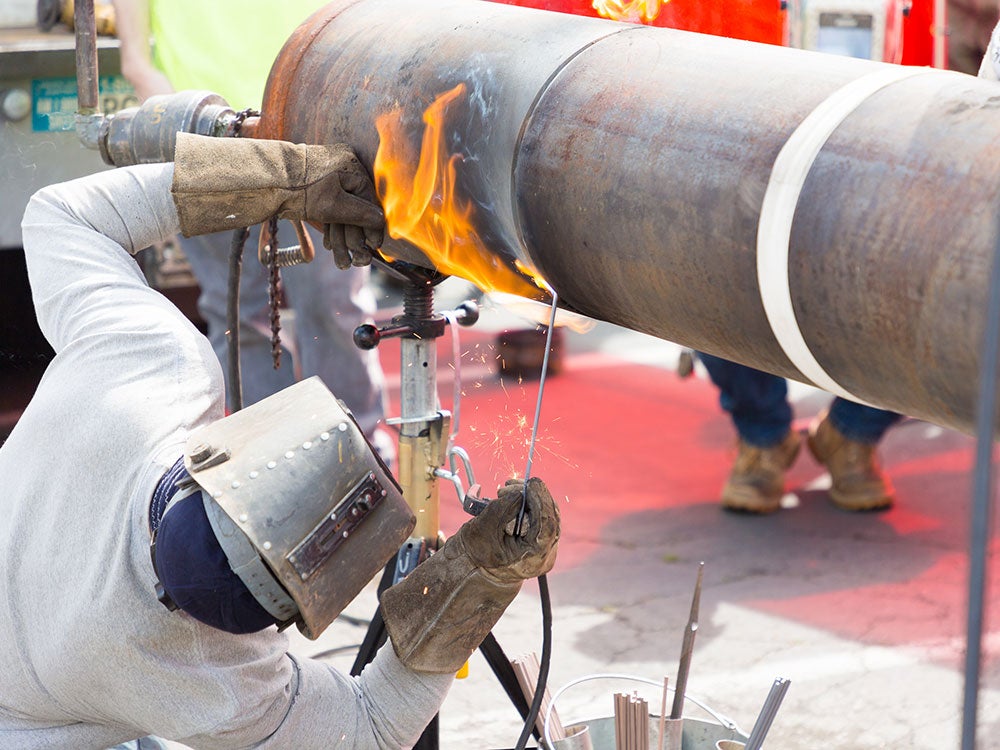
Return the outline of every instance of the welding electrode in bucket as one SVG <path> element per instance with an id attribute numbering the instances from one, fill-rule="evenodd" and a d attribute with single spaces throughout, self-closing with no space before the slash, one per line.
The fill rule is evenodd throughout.
<path id="1" fill-rule="evenodd" d="M 714 722 L 685 717 L 681 748 L 685 750 L 715 750 L 720 746 L 726 750 L 733 750 L 744 747 L 746 737 L 737 729 Z M 566 727 L 567 737 L 553 742 L 553 750 L 615 750 L 616 746 L 614 723 L 614 717 L 602 717 Z M 648 747 L 657 749 L 659 738 L 658 724 L 659 717 L 651 715 L 649 725 Z"/>

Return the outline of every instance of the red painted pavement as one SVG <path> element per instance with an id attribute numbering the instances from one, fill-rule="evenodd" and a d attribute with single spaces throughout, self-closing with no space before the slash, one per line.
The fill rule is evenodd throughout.
<path id="1" fill-rule="evenodd" d="M 594 545 L 570 542 L 632 536 L 640 543 L 656 543 L 658 526 L 666 533 L 682 519 L 723 537 L 722 544 L 746 544 L 760 554 L 781 553 L 802 573 L 803 582 L 763 597 L 753 591 L 741 604 L 869 643 L 896 645 L 953 637 L 964 631 L 968 476 L 972 463 L 971 441 L 962 436 L 936 441 L 919 439 L 926 425 L 913 422 L 890 433 L 882 448 L 901 499 L 889 513 L 849 514 L 832 509 L 821 490 L 804 491 L 803 486 L 823 474 L 805 451 L 789 475 L 790 487 L 798 488 L 803 507 L 764 518 L 729 514 L 717 509 L 717 495 L 733 456 L 733 433 L 710 384 L 699 379 L 681 380 L 669 370 L 637 365 L 595 352 L 568 356 L 564 372 L 547 380 L 533 474 L 544 478 L 561 503 L 564 540 L 556 574 L 573 582 L 575 569 L 604 564 Z M 463 383 L 458 443 L 471 454 L 477 479 L 489 496 L 508 476 L 523 475 L 539 381 L 497 377 L 492 335 L 463 330 Z M 887 556 L 873 567 L 870 576 L 839 588 L 809 586 L 809 569 L 845 563 L 821 559 L 810 548 L 809 537 L 826 528 L 834 535 L 870 537 L 873 543 L 907 541 L 902 547 L 886 544 Z M 452 409 L 451 344 L 448 337 L 439 340 L 439 388 L 443 408 Z M 398 413 L 399 341 L 382 344 L 381 355 L 390 383 L 391 413 Z M 440 483 L 443 529 L 450 534 L 466 517 L 450 484 Z M 885 627 L 871 627 L 871 612 L 886 611 Z M 947 648 L 942 658 L 955 658 Z"/>

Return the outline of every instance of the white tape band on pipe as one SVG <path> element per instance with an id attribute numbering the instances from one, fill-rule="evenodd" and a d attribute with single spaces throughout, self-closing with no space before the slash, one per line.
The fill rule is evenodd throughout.
<path id="1" fill-rule="evenodd" d="M 845 389 L 826 372 L 814 357 L 803 337 L 794 314 L 789 283 L 788 262 L 791 225 L 801 190 L 816 157 L 832 133 L 866 99 L 883 88 L 905 78 L 929 72 L 923 68 L 894 66 L 881 69 L 847 83 L 824 100 L 805 118 L 788 139 L 777 156 L 766 189 L 759 219 L 757 241 L 757 272 L 760 295 L 771 328 L 782 349 L 797 369 L 818 387 L 857 403 L 866 403 Z"/>

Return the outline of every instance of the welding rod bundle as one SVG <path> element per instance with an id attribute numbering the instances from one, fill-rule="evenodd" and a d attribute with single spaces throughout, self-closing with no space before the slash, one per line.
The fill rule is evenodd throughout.
<path id="1" fill-rule="evenodd" d="M 784 678 L 777 678 L 771 688 L 746 744 L 746 750 L 760 750 L 767 734 L 791 682 Z"/>
<path id="2" fill-rule="evenodd" d="M 648 703 L 636 694 L 615 693 L 614 698 L 614 709 L 616 750 L 649 750 L 649 714 Z"/>
<path id="3" fill-rule="evenodd" d="M 533 702 L 539 680 L 540 664 L 537 654 L 533 652 L 532 653 L 513 658 L 511 664 L 517 678 L 518 684 L 522 691 L 526 700 L 529 704 Z M 544 725 L 546 716 L 550 716 L 551 728 L 551 735 L 553 740 L 560 740 L 565 738 L 565 731 L 553 704 L 547 685 L 541 703 L 536 725 L 539 733 L 544 732 Z"/>

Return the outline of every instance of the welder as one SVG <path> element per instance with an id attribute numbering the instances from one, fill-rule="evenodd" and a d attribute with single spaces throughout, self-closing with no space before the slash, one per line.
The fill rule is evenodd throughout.
<path id="1" fill-rule="evenodd" d="M 207 339 L 163 297 L 149 288 L 131 254 L 178 231 L 191 235 L 252 225 L 276 215 L 322 225 L 326 245 L 363 263 L 380 244 L 385 224 L 369 177 L 349 148 L 180 134 L 174 163 L 128 167 L 49 187 L 34 195 L 23 220 L 24 245 L 38 321 L 56 354 L 21 419 L 0 451 L 0 568 L 0 748 L 104 748 L 150 734 L 198 747 L 398 748 L 411 746 L 441 705 L 456 671 L 483 640 L 526 579 L 545 573 L 554 563 L 559 532 L 559 513 L 542 481 L 508 482 L 493 501 L 405 579 L 382 594 L 381 607 L 390 641 L 358 678 L 348 678 L 322 662 L 290 656 L 284 627 L 294 624 L 314 638 L 337 616 L 346 580 L 382 566 L 390 555 L 371 551 L 379 544 L 351 544 L 356 536 L 405 538 L 414 521 L 397 485 L 342 405 L 314 378 L 225 417 L 221 367 Z M 515 523 L 526 496 L 526 524 Z"/>

